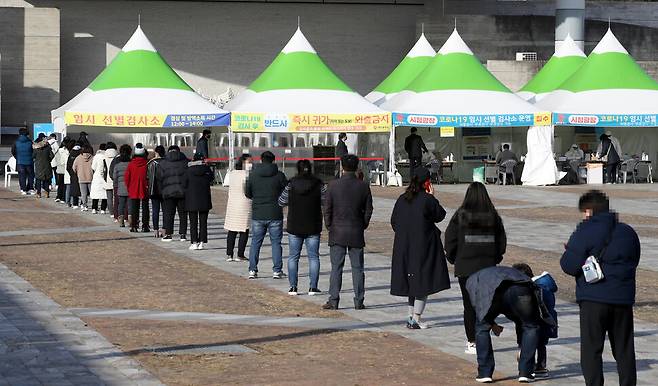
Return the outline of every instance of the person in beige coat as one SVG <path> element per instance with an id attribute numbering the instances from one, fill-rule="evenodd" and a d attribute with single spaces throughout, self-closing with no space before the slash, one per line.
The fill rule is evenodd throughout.
<path id="1" fill-rule="evenodd" d="M 236 164 L 236 168 L 229 173 L 229 178 L 230 184 L 228 196 L 224 229 L 228 231 L 227 244 L 227 256 L 226 261 L 230 262 L 235 261 L 248 261 L 244 254 L 249 235 L 249 227 L 251 220 L 251 211 L 252 209 L 251 200 L 246 197 L 244 193 L 246 181 L 252 166 L 252 160 L 250 154 L 243 154 Z M 234 258 L 235 239 L 239 234 L 238 251 L 238 255 Z"/>
<path id="2" fill-rule="evenodd" d="M 90 146 L 86 146 L 82 148 L 82 153 L 76 157 L 72 165 L 73 171 L 77 174 L 81 195 L 81 201 L 80 206 L 82 211 L 88 211 L 87 199 L 90 193 L 93 176 L 94 173 L 92 167 L 93 155 L 93 148 Z"/>

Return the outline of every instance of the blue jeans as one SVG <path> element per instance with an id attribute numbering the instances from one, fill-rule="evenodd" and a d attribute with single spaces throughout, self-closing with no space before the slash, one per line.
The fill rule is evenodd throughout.
<path id="1" fill-rule="evenodd" d="M 297 287 L 298 283 L 298 264 L 303 244 L 305 243 L 309 262 L 309 266 L 310 288 L 318 288 L 319 273 L 320 267 L 319 253 L 320 239 L 320 234 L 305 237 L 289 234 L 289 254 L 287 267 L 288 267 L 289 282 L 291 287 Z"/>
<path id="2" fill-rule="evenodd" d="M 518 364 L 519 376 L 529 376 L 535 371 L 535 352 L 538 345 L 540 329 L 540 318 L 532 289 L 524 285 L 512 285 L 495 296 L 486 320 L 478 320 L 476 327 L 476 341 L 478 372 L 478 377 L 491 377 L 494 371 L 495 363 L 490 333 L 491 323 L 498 315 L 503 314 L 517 325 L 520 325 L 521 337 L 521 348 L 520 359 Z"/>
<path id="3" fill-rule="evenodd" d="M 16 169 L 18 173 L 20 190 L 25 192 L 33 190 L 34 176 L 34 169 L 33 165 L 17 165 Z"/>
<path id="4" fill-rule="evenodd" d="M 160 223 L 159 221 L 160 217 L 160 213 L 162 200 L 159 198 L 152 198 L 150 199 L 151 203 L 152 219 L 153 228 L 157 230 L 160 229 Z"/>
<path id="5" fill-rule="evenodd" d="M 249 264 L 249 271 L 253 271 L 258 272 L 259 253 L 266 233 L 269 233 L 272 249 L 273 271 L 274 273 L 282 272 L 283 267 L 281 242 L 283 233 L 283 220 L 252 220 L 252 225 L 251 229 L 252 235 L 252 241 L 250 249 Z"/>

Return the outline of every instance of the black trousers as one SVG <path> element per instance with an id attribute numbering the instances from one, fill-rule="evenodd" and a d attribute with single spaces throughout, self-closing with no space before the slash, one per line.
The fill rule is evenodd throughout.
<path id="1" fill-rule="evenodd" d="M 62 201 L 65 201 L 66 186 L 64 182 L 64 174 L 55 174 L 57 187 L 57 191 L 56 198 Z"/>
<path id="2" fill-rule="evenodd" d="M 415 169 L 421 166 L 422 166 L 422 157 L 410 157 L 410 172 L 409 176 L 410 180 L 412 179 L 415 174 Z"/>
<path id="3" fill-rule="evenodd" d="M 459 277 L 458 280 L 460 288 L 462 294 L 463 306 L 464 310 L 463 315 L 465 332 L 468 342 L 474 343 L 476 338 L 475 336 L 476 314 L 470 299 L 470 297 L 466 288 L 466 282 L 469 277 Z"/>
<path id="4" fill-rule="evenodd" d="M 604 172 L 605 170 L 604 182 L 609 183 L 616 183 L 617 177 L 617 171 L 619 164 L 619 162 L 615 163 L 606 163 Z"/>
<path id="5" fill-rule="evenodd" d="M 240 232 L 228 231 L 227 240 L 227 251 L 226 249 L 227 256 L 233 256 L 236 238 L 239 233 L 238 252 L 238 257 L 246 257 L 244 255 L 249 236 L 249 228 L 244 232 Z"/>
<path id="6" fill-rule="evenodd" d="M 636 364 L 634 346 L 634 330 L 632 306 L 607 304 L 585 301 L 581 301 L 580 306 L 581 363 L 581 367 L 587 386 L 599 386 L 604 384 L 602 357 L 606 333 L 609 338 L 613 356 L 616 360 L 620 386 L 627 386 L 636 385 L 637 381 Z"/>
<path id="7" fill-rule="evenodd" d="M 191 243 L 197 243 L 199 242 L 208 243 L 207 230 L 208 211 L 191 211 L 189 212 Z"/>
<path id="8" fill-rule="evenodd" d="M 107 208 L 107 199 L 92 199 L 92 210 L 98 210 L 99 208 L 99 200 L 100 202 L 100 210 L 105 211 Z"/>
<path id="9" fill-rule="evenodd" d="M 130 199 L 130 206 L 131 224 L 130 224 L 132 228 L 139 228 L 139 217 L 140 207 L 141 205 L 142 223 L 142 228 L 149 228 L 149 203 L 148 199 Z"/>
<path id="10" fill-rule="evenodd" d="M 187 235 L 187 213 L 185 209 L 185 198 L 168 198 L 163 200 L 163 224 L 166 235 L 172 235 L 174 228 L 174 221 L 176 212 L 178 212 L 179 220 L 179 235 Z"/>

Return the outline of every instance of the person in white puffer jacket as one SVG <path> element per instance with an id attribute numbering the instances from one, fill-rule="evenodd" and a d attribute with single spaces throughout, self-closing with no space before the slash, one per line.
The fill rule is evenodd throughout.
<path id="1" fill-rule="evenodd" d="M 70 176 L 67 171 L 66 167 L 69 156 L 69 151 L 68 146 L 71 140 L 69 137 L 65 137 L 62 142 L 53 159 L 53 163 L 55 166 L 55 170 L 57 177 L 57 184 L 58 186 L 56 202 L 67 203 L 70 199 Z M 61 190 L 61 198 L 60 195 L 60 182 L 62 187 Z"/>
<path id="2" fill-rule="evenodd" d="M 105 214 L 107 207 L 107 197 L 105 189 L 105 180 L 108 173 L 107 169 L 104 166 L 106 143 L 99 144 L 99 149 L 94 156 L 92 160 L 92 165 L 93 175 L 91 184 L 90 195 L 92 202 L 92 214 L 99 213 L 99 202 L 100 204 L 100 214 Z"/>

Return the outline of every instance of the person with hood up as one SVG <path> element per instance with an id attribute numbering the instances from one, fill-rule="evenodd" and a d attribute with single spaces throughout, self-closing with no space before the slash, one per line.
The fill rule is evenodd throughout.
<path id="1" fill-rule="evenodd" d="M 125 182 L 125 174 L 131 159 L 132 149 L 130 145 L 122 144 L 119 150 L 119 156 L 112 161 L 111 169 L 112 179 L 115 186 L 114 190 L 117 197 L 116 206 L 117 220 L 120 227 L 125 227 L 126 214 L 128 203 L 128 195 L 129 195 L 127 186 Z"/>
<path id="2" fill-rule="evenodd" d="M 70 138 L 65 136 L 62 141 L 58 151 L 55 155 L 54 160 L 56 167 L 56 173 L 58 176 L 58 181 L 61 181 L 62 192 L 60 197 L 60 183 L 58 182 L 57 202 L 69 204 L 70 178 L 66 169 L 66 165 L 69 155 L 69 148 Z"/>
<path id="3" fill-rule="evenodd" d="M 252 201 L 245 196 L 245 187 L 247 179 L 252 168 L 252 158 L 250 154 L 242 154 L 236 163 L 235 169 L 230 172 L 228 176 L 230 183 L 226 208 L 224 228 L 228 232 L 227 239 L 226 262 L 248 261 L 249 259 L 244 255 L 249 236 L 249 230 L 251 219 Z M 235 240 L 239 235 L 237 256 L 234 257 Z"/>
<path id="4" fill-rule="evenodd" d="M 99 213 L 99 200 L 100 202 L 100 213 L 104 215 L 107 208 L 107 195 L 105 189 L 107 171 L 104 164 L 106 148 L 106 143 L 99 144 L 99 149 L 94 156 L 92 160 L 92 168 L 93 172 L 90 195 L 92 202 L 92 213 L 95 214 Z"/>
<path id="5" fill-rule="evenodd" d="M 183 179 L 186 173 L 188 161 L 187 157 L 182 153 L 177 145 L 173 145 L 169 147 L 164 159 L 159 162 L 159 167 L 157 171 L 157 181 L 163 200 L 163 223 L 165 230 L 165 234 L 161 241 L 168 242 L 172 241 L 172 237 L 176 212 L 178 212 L 179 220 L 179 229 L 180 241 L 186 241 L 187 225 L 187 213 L 185 209 L 185 190 L 183 187 Z"/>
<path id="6" fill-rule="evenodd" d="M 79 198 L 81 193 L 80 188 L 78 177 L 73 167 L 74 162 L 81 153 L 81 146 L 77 143 L 71 140 L 70 146 L 69 157 L 67 161 L 67 166 L 66 166 L 69 177 L 70 182 L 69 187 L 69 196 L 72 201 L 67 204 L 73 209 L 77 209 L 79 204 Z"/>
<path id="7" fill-rule="evenodd" d="M 430 171 L 422 166 L 417 168 L 405 193 L 397 199 L 391 217 L 391 225 L 395 233 L 392 261 L 391 280 L 391 287 L 390 291 L 392 295 L 408 297 L 408 315 L 406 326 L 410 329 L 428 328 L 426 324 L 421 321 L 421 316 L 424 310 L 428 296 L 450 288 L 450 280 L 443 246 L 440 236 L 441 232 L 435 224 L 442 221 L 447 213 L 434 196 L 431 183 L 427 192 L 425 187 L 430 178 Z"/>
<path id="8" fill-rule="evenodd" d="M 32 142 L 28 136 L 28 130 L 22 127 L 19 131 L 19 136 L 11 149 L 11 154 L 16 160 L 16 169 L 18 173 L 20 189 L 23 195 L 30 194 L 34 194 L 34 174 L 33 153 Z"/>
<path id="9" fill-rule="evenodd" d="M 147 162 L 147 168 L 148 192 L 151 204 L 151 219 L 154 231 L 155 238 L 159 238 L 164 236 L 164 232 L 160 228 L 160 214 L 162 207 L 162 198 L 157 178 L 157 171 L 159 167 L 159 163 L 165 155 L 165 149 L 162 145 L 158 145 L 154 150 L 153 157 Z"/>
<path id="10" fill-rule="evenodd" d="M 125 184 L 127 188 L 130 205 L 130 232 L 137 232 L 139 227 L 139 214 L 141 205 L 142 223 L 142 232 L 146 233 L 150 232 L 149 223 L 148 181 L 147 180 L 147 152 L 142 143 L 137 143 L 134 148 L 134 154 L 126 169 L 124 176 Z"/>
<path id="11" fill-rule="evenodd" d="M 261 164 L 255 166 L 249 175 L 245 188 L 245 196 L 252 200 L 252 240 L 249 259 L 249 279 L 256 279 L 258 275 L 259 254 L 266 233 L 269 233 L 272 247 L 273 275 L 274 280 L 284 278 L 281 241 L 283 234 L 283 210 L 278 204 L 278 198 L 287 184 L 287 179 L 274 163 L 275 157 L 271 151 L 265 151 L 261 156 Z"/>
<path id="12" fill-rule="evenodd" d="M 445 248 L 448 261 L 455 266 L 454 272 L 459 284 L 463 299 L 464 315 L 464 325 L 467 341 L 465 353 L 476 355 L 475 332 L 476 315 L 466 287 L 466 282 L 471 274 L 487 267 L 494 266 L 500 263 L 506 250 L 506 236 L 503 223 L 492 202 L 484 185 L 478 182 L 473 182 L 467 190 L 463 203 L 450 220 L 445 233 Z"/>
<path id="13" fill-rule="evenodd" d="M 115 204 L 114 197 L 114 183 L 110 169 L 112 162 L 118 155 L 116 143 L 112 142 L 107 142 L 105 151 L 101 166 L 103 171 L 102 175 L 103 177 L 103 187 L 105 191 L 105 195 L 107 204 L 107 211 L 110 215 L 110 217 L 114 217 L 114 208 Z"/>
<path id="14" fill-rule="evenodd" d="M 188 163 L 187 169 L 183 179 L 183 187 L 185 191 L 185 208 L 189 215 L 190 225 L 190 237 L 191 241 L 190 250 L 202 250 L 208 242 L 207 222 L 210 209 L 212 209 L 211 186 L 214 179 L 214 174 L 211 169 L 204 161 L 204 154 L 198 153 L 194 155 L 193 161 Z"/>
<path id="15" fill-rule="evenodd" d="M 81 199 L 80 206 L 82 211 L 88 211 L 88 197 L 90 192 L 93 175 L 92 163 L 93 155 L 92 156 L 93 148 L 87 145 L 82 148 L 82 152 L 75 160 L 72 167 L 77 176 L 80 189 Z"/>
<path id="16" fill-rule="evenodd" d="M 51 162 L 54 156 L 50 146 L 44 134 L 40 133 L 36 140 L 32 145 L 33 149 L 33 156 L 35 176 L 35 185 L 37 198 L 41 198 L 41 189 L 45 190 L 45 197 L 50 198 L 50 184 L 52 180 L 52 171 Z"/>
<path id="17" fill-rule="evenodd" d="M 604 182 L 611 184 L 616 183 L 617 169 L 622 159 L 623 154 L 620 142 L 616 137 L 614 137 L 610 131 L 607 131 L 600 136 L 600 142 L 597 148 L 597 154 L 599 158 L 605 162 L 605 169 Z"/>
<path id="18" fill-rule="evenodd" d="M 287 231 L 289 235 L 289 256 L 287 265 L 290 288 L 288 295 L 298 295 L 298 264 L 303 244 L 305 243 L 309 262 L 309 274 L 310 282 L 308 294 L 312 296 L 321 293 L 318 286 L 320 267 L 319 251 L 320 241 L 320 235 L 322 231 L 322 205 L 326 191 L 326 185 L 318 178 L 312 174 L 312 166 L 309 160 L 301 160 L 297 162 L 298 175 L 291 179 L 279 197 L 278 202 L 281 207 L 288 206 L 287 225 Z"/>

